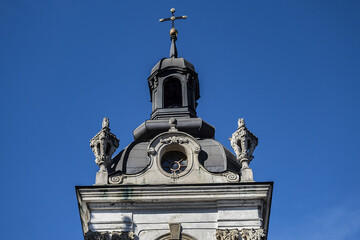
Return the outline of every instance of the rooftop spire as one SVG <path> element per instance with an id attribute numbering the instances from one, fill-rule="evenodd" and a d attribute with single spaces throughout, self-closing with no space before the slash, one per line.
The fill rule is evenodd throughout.
<path id="1" fill-rule="evenodd" d="M 177 52 L 176 44 L 177 36 L 178 33 L 174 25 L 175 24 L 174 21 L 178 19 L 185 19 L 188 17 L 184 15 L 182 16 L 176 17 L 174 16 L 175 10 L 175 8 L 171 8 L 170 11 L 172 15 L 170 18 L 162 18 L 158 21 L 162 22 L 167 21 L 172 21 L 172 27 L 170 30 L 170 37 L 172 44 L 171 42 L 170 54 L 170 58 L 175 57 L 176 59 L 178 55 Z"/>

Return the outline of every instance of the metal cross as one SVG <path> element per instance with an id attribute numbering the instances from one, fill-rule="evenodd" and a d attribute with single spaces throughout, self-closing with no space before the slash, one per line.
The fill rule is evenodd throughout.
<path id="1" fill-rule="evenodd" d="M 188 17 L 184 15 L 185 16 L 176 17 L 174 16 L 175 8 L 173 8 L 169 11 L 173 14 L 172 15 L 170 18 L 165 18 L 165 19 L 163 18 L 159 19 L 160 22 L 169 21 L 171 20 L 172 22 L 172 28 L 174 28 L 174 21 L 178 19 L 185 19 Z"/>

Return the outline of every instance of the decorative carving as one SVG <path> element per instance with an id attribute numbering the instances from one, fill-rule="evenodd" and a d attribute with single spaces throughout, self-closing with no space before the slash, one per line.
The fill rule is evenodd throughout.
<path id="1" fill-rule="evenodd" d="M 150 89 L 154 89 L 157 88 L 158 84 L 158 77 L 155 76 L 155 77 L 149 80 L 149 83 Z"/>
<path id="2" fill-rule="evenodd" d="M 198 154 L 199 152 L 200 154 L 201 149 L 199 147 L 195 147 L 194 149 L 194 153 Z"/>
<path id="3" fill-rule="evenodd" d="M 123 180 L 123 175 L 121 173 L 117 173 L 109 177 L 109 183 L 112 184 L 121 184 Z"/>
<path id="4" fill-rule="evenodd" d="M 90 231 L 86 233 L 84 237 L 84 240 L 110 240 L 110 237 L 109 232 L 94 232 Z"/>
<path id="5" fill-rule="evenodd" d="M 152 147 L 151 146 L 148 150 L 148 154 L 153 155 L 155 155 L 156 154 L 156 150 Z"/>
<path id="6" fill-rule="evenodd" d="M 90 231 L 86 233 L 84 237 L 85 240 L 133 240 L 135 239 L 135 235 L 132 231 L 124 232 L 119 232 L 115 231 L 111 233 L 111 237 L 109 232 L 94 232 Z"/>
<path id="7" fill-rule="evenodd" d="M 246 128 L 244 119 L 242 118 L 238 120 L 238 130 L 233 133 L 231 138 L 229 138 L 231 145 L 234 150 L 238 160 L 241 165 L 242 177 L 242 181 L 253 181 L 253 176 L 251 168 L 248 166 L 253 158 L 253 153 L 255 149 L 258 144 L 258 138 Z"/>
<path id="8" fill-rule="evenodd" d="M 99 166 L 100 167 L 100 171 L 98 172 L 107 172 L 107 168 L 110 164 L 111 162 L 111 158 L 114 153 L 119 146 L 119 139 L 117 139 L 115 135 L 110 132 L 109 125 L 109 119 L 105 117 L 102 124 L 102 128 L 98 134 L 97 134 L 91 139 L 90 144 L 96 158 L 95 161 Z"/>
<path id="9" fill-rule="evenodd" d="M 178 131 L 176 127 L 177 124 L 177 120 L 175 118 L 171 118 L 169 121 L 169 125 L 170 127 L 169 131 L 171 132 L 175 132 Z"/>
<path id="10" fill-rule="evenodd" d="M 131 231 L 129 232 L 112 232 L 112 236 L 111 240 L 133 240 L 135 237 L 134 233 Z"/>
<path id="11" fill-rule="evenodd" d="M 179 223 L 169 223 L 170 233 L 171 236 L 171 240 L 180 240 L 181 238 L 181 224 Z"/>
<path id="12" fill-rule="evenodd" d="M 242 240 L 260 240 L 264 237 L 266 236 L 265 232 L 262 228 L 256 229 L 252 228 L 254 229 L 241 229 L 240 233 L 241 235 Z"/>
<path id="13" fill-rule="evenodd" d="M 161 143 L 168 144 L 176 143 L 180 144 L 189 143 L 189 139 L 175 136 L 173 136 L 168 138 L 162 139 L 160 141 Z"/>
<path id="14" fill-rule="evenodd" d="M 251 161 L 253 159 L 253 155 L 252 155 L 258 143 L 258 138 L 246 128 L 244 119 L 242 118 L 238 120 L 238 127 L 237 131 L 233 133 L 232 137 L 230 138 L 229 139 L 238 159 L 239 160 L 248 159 L 246 160 Z"/>
<path id="15" fill-rule="evenodd" d="M 230 172 L 225 172 L 223 175 L 226 177 L 229 182 L 239 182 L 240 178 L 238 174 L 234 173 L 229 171 Z"/>
<path id="16" fill-rule="evenodd" d="M 216 232 L 216 240 L 239 240 L 239 233 L 238 229 L 224 229 L 226 230 L 217 229 Z"/>

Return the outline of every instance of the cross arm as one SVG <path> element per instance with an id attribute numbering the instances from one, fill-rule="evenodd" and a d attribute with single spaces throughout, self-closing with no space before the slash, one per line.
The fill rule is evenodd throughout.
<path id="1" fill-rule="evenodd" d="M 185 16 L 175 17 L 175 19 L 186 19 L 188 17 L 184 15 Z"/>
<path id="2" fill-rule="evenodd" d="M 161 22 L 166 21 L 168 21 L 173 20 L 170 18 L 162 18 L 158 20 Z"/>
<path id="3" fill-rule="evenodd" d="M 167 21 L 171 21 L 169 20 L 173 21 L 179 19 L 185 19 L 188 17 L 184 15 L 184 16 L 175 17 L 167 18 L 163 18 L 159 19 L 160 22 Z"/>

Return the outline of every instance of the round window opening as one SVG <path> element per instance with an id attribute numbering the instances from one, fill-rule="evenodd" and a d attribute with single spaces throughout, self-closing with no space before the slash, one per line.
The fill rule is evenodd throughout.
<path id="1" fill-rule="evenodd" d="M 161 166 L 165 172 L 173 174 L 173 173 L 178 174 L 182 173 L 187 167 L 188 165 L 188 161 L 186 156 L 184 153 L 177 151 L 171 151 L 164 154 L 161 161 Z"/>

